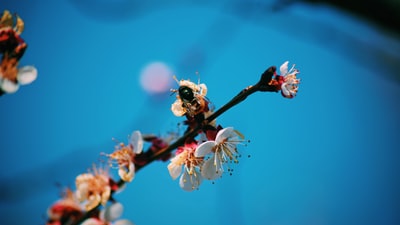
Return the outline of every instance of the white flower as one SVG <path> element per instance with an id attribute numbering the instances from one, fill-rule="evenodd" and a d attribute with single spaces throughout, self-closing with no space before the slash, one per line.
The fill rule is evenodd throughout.
<path id="1" fill-rule="evenodd" d="M 191 191 L 197 189 L 201 183 L 202 179 L 201 173 L 199 171 L 199 167 L 202 163 L 202 159 L 197 158 L 193 155 L 196 148 L 197 144 L 193 143 L 185 144 L 185 146 L 178 148 L 179 153 L 174 157 L 171 160 L 170 164 L 168 165 L 168 169 L 171 176 L 174 181 L 179 175 L 180 177 L 179 184 L 182 189 L 187 191 Z M 183 172 L 181 171 L 183 167 Z"/>
<path id="2" fill-rule="evenodd" d="M 117 219 L 122 215 L 123 211 L 123 206 L 120 202 L 116 202 L 106 207 L 100 211 L 99 218 L 90 218 L 85 220 L 81 225 L 106 225 L 104 224 L 111 225 L 133 225 L 133 223 L 128 220 L 124 219 Z"/>
<path id="3" fill-rule="evenodd" d="M 35 67 L 31 66 L 25 66 L 21 68 L 18 69 L 18 70 L 13 67 L 11 67 L 5 66 L 7 67 L 0 68 L 0 89 L 6 93 L 10 94 L 15 92 L 19 89 L 19 85 L 26 85 L 32 83 L 37 77 L 37 70 Z M 5 64 L 10 64 L 12 63 L 7 63 L 8 61 L 2 63 Z M 15 71 L 17 71 L 15 77 Z M 15 79 L 16 81 L 13 80 Z"/>
<path id="4" fill-rule="evenodd" d="M 89 173 L 81 174 L 77 176 L 75 181 L 76 185 L 76 198 L 81 202 L 86 202 L 85 208 L 89 211 L 95 207 L 100 204 L 105 205 L 110 198 L 111 192 L 110 181 L 109 183 L 110 178 L 107 172 L 101 169 L 94 168 L 93 173 Z"/>
<path id="5" fill-rule="evenodd" d="M 237 144 L 242 143 L 244 138 L 242 134 L 235 130 L 231 127 L 227 127 L 219 131 L 216 136 L 215 141 L 208 141 L 204 142 L 198 146 L 194 153 L 195 157 L 204 157 L 211 153 L 212 155 L 210 158 L 206 160 L 202 166 L 201 171 L 202 176 L 210 180 L 214 180 L 222 176 L 222 174 L 224 171 L 224 164 L 233 162 L 234 163 L 238 163 L 239 154 L 237 150 Z"/>
<path id="6" fill-rule="evenodd" d="M 288 61 L 285 61 L 280 67 L 281 76 L 285 77 L 284 78 L 284 80 L 281 86 L 281 92 L 284 97 L 288 98 L 292 98 L 296 96 L 298 89 L 298 84 L 300 83 L 300 79 L 297 79 L 296 75 L 300 72 L 295 68 L 294 69 L 295 65 L 292 66 L 290 70 L 288 70 Z"/>
<path id="7" fill-rule="evenodd" d="M 118 165 L 118 174 L 123 181 L 127 182 L 131 182 L 135 175 L 135 165 L 133 161 L 135 156 L 136 155 L 141 153 L 143 148 L 143 140 L 140 131 L 134 131 L 130 137 L 128 146 L 121 143 L 116 146 L 116 150 L 111 154 L 106 154 L 110 159 L 115 161 Z"/>

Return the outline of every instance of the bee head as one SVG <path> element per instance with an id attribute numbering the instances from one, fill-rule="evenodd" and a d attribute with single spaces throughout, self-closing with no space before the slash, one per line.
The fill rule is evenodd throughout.
<path id="1" fill-rule="evenodd" d="M 192 89 L 186 86 L 180 86 L 178 90 L 178 93 L 180 97 L 183 101 L 189 102 L 193 101 L 194 97 L 194 94 Z"/>

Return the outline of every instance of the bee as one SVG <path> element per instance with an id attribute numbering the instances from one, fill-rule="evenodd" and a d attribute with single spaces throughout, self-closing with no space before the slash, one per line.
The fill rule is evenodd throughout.
<path id="1" fill-rule="evenodd" d="M 176 97 L 177 97 L 176 101 L 172 104 L 171 109 L 175 116 L 182 116 L 186 115 L 187 117 L 192 118 L 197 115 L 206 113 L 213 109 L 212 104 L 206 96 L 207 92 L 207 88 L 205 84 L 196 84 L 188 80 L 182 80 L 178 81 L 174 75 L 174 79 L 175 79 L 179 85 L 179 89 L 171 89 L 172 92 L 177 93 Z"/>

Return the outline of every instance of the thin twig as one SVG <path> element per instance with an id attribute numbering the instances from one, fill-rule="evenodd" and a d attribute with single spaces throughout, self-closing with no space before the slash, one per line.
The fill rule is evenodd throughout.
<path id="1" fill-rule="evenodd" d="M 203 126 L 214 120 L 221 115 L 231 108 L 243 101 L 250 95 L 258 91 L 267 92 L 276 92 L 276 89 L 272 86 L 269 85 L 269 84 L 276 69 L 273 65 L 265 71 L 262 75 L 258 83 L 252 86 L 248 86 L 240 92 L 227 103 L 205 119 L 202 123 L 198 123 L 196 127 L 187 132 L 181 137 L 173 143 L 151 155 L 151 157 L 147 159 L 145 164 L 141 165 L 135 164 L 135 173 L 147 165 L 160 158 L 164 155 L 170 153 L 178 147 L 183 145 L 188 138 L 192 138 L 196 136 Z M 98 210 L 99 205 L 93 209 L 87 212 L 78 220 L 70 225 L 77 225 L 84 221 L 93 211 Z M 122 180 L 118 180 L 118 186 L 120 187 L 126 183 Z"/>

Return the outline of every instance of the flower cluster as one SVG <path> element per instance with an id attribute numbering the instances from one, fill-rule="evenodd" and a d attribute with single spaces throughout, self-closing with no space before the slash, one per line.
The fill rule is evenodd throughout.
<path id="1" fill-rule="evenodd" d="M 174 115 L 180 117 L 185 117 L 184 125 L 188 127 L 179 139 L 174 132 L 164 138 L 154 135 L 144 135 L 139 131 L 133 131 L 128 138 L 128 144 L 118 142 L 112 153 L 101 153 L 107 157 L 107 167 L 93 165 L 93 169 L 78 175 L 75 179 L 75 190 L 67 187 L 60 198 L 47 209 L 47 225 L 134 225 L 129 220 L 119 219 L 123 211 L 123 205 L 114 198 L 113 194 L 120 192 L 126 183 L 132 182 L 138 170 L 156 160 L 169 161 L 167 168 L 173 180 L 179 179 L 179 186 L 186 191 L 198 190 L 203 180 L 215 180 L 221 178 L 225 173 L 232 174 L 234 164 L 238 163 L 241 156 L 238 146 L 247 142 L 242 134 L 231 126 L 225 128 L 216 122 L 216 118 L 230 108 L 238 104 L 255 92 L 280 92 L 284 98 L 294 98 L 297 94 L 300 81 L 297 77 L 298 71 L 294 65 L 289 69 L 287 60 L 280 67 L 280 74 L 276 74 L 276 66 L 271 66 L 265 71 L 257 84 L 248 86 L 217 111 L 215 111 L 212 102 L 206 97 L 208 90 L 204 83 L 195 83 L 188 80 L 179 80 L 174 76 L 179 88 L 170 90 L 176 94 L 176 99 L 171 106 L 171 110 Z M 37 78 L 37 69 L 32 66 L 17 67 L 28 45 L 20 36 L 24 29 L 24 21 L 17 15 L 13 16 L 5 9 L 0 19 L 0 95 L 7 93 L 14 93 L 19 89 L 19 85 L 25 85 L 31 83 Z M 114 180 L 110 173 L 109 168 L 117 169 L 119 180 Z M 147 150 L 143 150 L 145 142 L 151 143 Z"/>
<path id="2" fill-rule="evenodd" d="M 252 93 L 259 91 L 280 92 L 285 98 L 292 98 L 296 96 L 300 80 L 296 77 L 299 71 L 292 66 L 289 70 L 287 61 L 280 66 L 280 75 L 276 74 L 276 67 L 272 66 L 263 73 L 259 82 L 255 85 L 247 87 L 225 105 L 215 112 L 211 102 L 206 96 L 207 88 L 205 84 L 196 84 L 188 80 L 178 80 L 174 77 L 180 87 L 170 90 L 176 94 L 176 99 L 171 108 L 173 114 L 179 117 L 186 116 L 184 123 L 187 127 L 180 139 L 174 133 L 165 138 L 154 135 L 144 135 L 139 131 L 133 131 L 128 138 L 128 144 L 118 142 L 112 153 L 101 153 L 107 157 L 109 167 L 118 169 L 119 182 L 114 180 L 107 169 L 93 167 L 91 171 L 78 175 L 75 180 L 76 192 L 68 189 L 60 200 L 56 202 L 49 208 L 47 225 L 79 224 L 88 225 L 102 225 L 106 224 L 131 225 L 131 221 L 120 219 L 123 209 L 122 204 L 116 201 L 113 194 L 121 190 L 124 184 L 132 182 L 137 171 L 155 160 L 169 161 L 167 168 L 173 180 L 179 179 L 179 186 L 186 191 L 198 190 L 204 180 L 218 180 L 225 174 L 232 174 L 234 165 L 238 163 L 241 156 L 238 145 L 247 145 L 244 135 L 232 127 L 224 127 L 216 123 L 216 117 L 243 100 Z M 147 141 L 151 145 L 144 151 L 144 145 Z"/>
<path id="3" fill-rule="evenodd" d="M 168 168 L 170 175 L 174 179 L 181 175 L 179 182 L 181 188 L 187 191 L 197 190 L 203 179 L 214 180 L 220 178 L 224 172 L 226 167 L 228 167 L 228 172 L 233 171 L 229 164 L 234 163 L 238 163 L 240 155 L 237 148 L 237 144 L 245 142 L 243 135 L 232 127 L 228 127 L 219 130 L 214 138 L 202 142 L 193 140 L 181 147 L 176 151 L 176 155 L 172 158 Z"/>
<path id="4" fill-rule="evenodd" d="M 18 16 L 13 17 L 9 11 L 5 10 L 4 11 L 0 19 L 0 53 L 1 57 L 0 68 L 0 95 L 7 93 L 14 93 L 19 89 L 19 85 L 25 85 L 29 84 L 35 80 L 37 76 L 37 69 L 32 66 L 25 66 L 21 68 L 18 68 L 19 61 L 23 55 L 27 47 L 27 45 L 23 39 L 20 36 L 24 28 L 24 23 L 22 19 Z"/>
<path id="5" fill-rule="evenodd" d="M 239 153 L 237 149 L 237 144 L 245 142 L 244 136 L 231 127 L 224 128 L 220 125 L 216 126 L 216 120 L 206 121 L 206 118 L 214 111 L 210 108 L 211 102 L 206 98 L 207 88 L 205 84 L 196 84 L 188 80 L 182 80 L 178 82 L 179 86 L 178 90 L 171 90 L 177 93 L 177 99 L 172 105 L 171 109 L 174 115 L 179 116 L 185 115 L 187 119 L 185 122 L 191 128 L 201 125 L 201 131 L 197 134 L 201 137 L 197 140 L 193 138 L 188 138 L 183 146 L 178 147 L 177 150 L 168 167 L 169 172 L 172 178 L 175 179 L 180 176 L 179 183 L 180 187 L 187 191 L 198 189 L 203 179 L 214 180 L 222 176 L 225 166 L 230 172 L 229 164 L 238 162 Z"/>
<path id="6" fill-rule="evenodd" d="M 51 205 L 47 211 L 48 218 L 47 225 L 52 225 L 73 224 L 81 220 L 85 225 L 94 224 L 102 225 L 109 224 L 122 215 L 122 205 L 114 200 L 111 204 L 106 204 L 112 199 L 111 194 L 119 189 L 118 185 L 111 177 L 106 169 L 94 166 L 92 170 L 77 176 L 75 182 L 76 190 L 72 191 L 70 188 L 66 188 L 65 192 L 63 193 L 62 198 Z M 133 223 L 123 220 L 117 223 L 121 225 L 123 224 L 128 225 Z M 99 204 L 103 206 L 103 210 L 98 208 Z M 91 213 L 85 216 L 83 216 L 89 212 Z"/>

